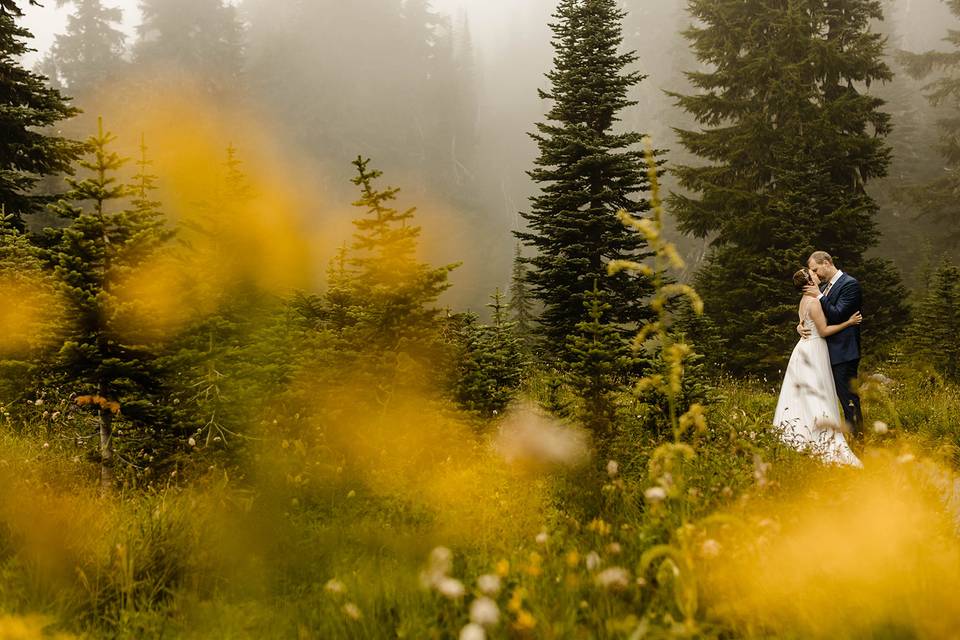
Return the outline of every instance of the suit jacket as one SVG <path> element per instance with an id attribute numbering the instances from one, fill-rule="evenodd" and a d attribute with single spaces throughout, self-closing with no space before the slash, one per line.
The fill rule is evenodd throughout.
<path id="1" fill-rule="evenodd" d="M 828 325 L 841 324 L 850 318 L 857 311 L 861 310 L 862 298 L 861 287 L 856 279 L 844 272 L 831 289 L 829 295 L 823 296 L 820 300 Z M 826 338 L 831 364 L 835 365 L 859 359 L 861 337 L 859 325 L 854 325 Z"/>

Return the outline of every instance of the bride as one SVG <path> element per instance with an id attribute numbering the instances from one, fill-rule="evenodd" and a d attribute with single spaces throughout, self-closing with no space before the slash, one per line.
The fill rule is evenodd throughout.
<path id="1" fill-rule="evenodd" d="M 794 349 L 787 367 L 774 418 L 774 424 L 784 442 L 799 450 L 813 452 L 826 462 L 862 467 L 862 463 L 852 451 L 840 430 L 843 423 L 825 338 L 862 321 L 859 311 L 842 324 L 828 326 L 820 302 L 815 298 L 802 296 L 798 310 L 801 322 L 810 332 L 810 336 L 799 341 Z M 802 269 L 793 276 L 793 283 L 802 291 L 805 286 L 820 284 L 818 276 L 807 269 Z"/>

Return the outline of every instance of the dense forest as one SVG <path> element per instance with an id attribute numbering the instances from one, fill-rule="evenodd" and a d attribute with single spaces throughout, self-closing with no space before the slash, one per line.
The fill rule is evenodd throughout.
<path id="1" fill-rule="evenodd" d="M 132 36 L 122 8 L 102 0 L 56 0 L 66 26 L 30 66 L 36 38 L 23 24 L 36 0 L 0 1 L 0 638 L 528 638 L 951 637 L 960 626 L 960 223 L 954 196 L 960 183 L 960 2 L 873 0 L 530 0 L 491 50 L 479 44 L 468 12 L 449 16 L 428 0 L 140 0 Z M 818 264 L 834 265 L 862 285 L 862 302 L 819 332 L 861 310 L 852 392 L 863 404 L 865 435 L 840 423 L 828 427 L 863 460 L 863 470 L 825 463 L 816 450 L 792 445 L 773 422 L 783 379 L 803 346 L 796 307 Z M 937 15 L 937 33 L 918 33 L 920 16 Z"/>

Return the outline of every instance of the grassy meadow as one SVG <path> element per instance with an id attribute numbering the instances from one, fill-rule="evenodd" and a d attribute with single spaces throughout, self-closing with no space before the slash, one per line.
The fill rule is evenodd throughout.
<path id="1" fill-rule="evenodd" d="M 864 471 L 831 468 L 779 446 L 768 425 L 777 396 L 773 383 L 722 382 L 705 416 L 706 427 L 681 457 L 664 456 L 662 441 L 651 436 L 633 398 L 621 398 L 622 428 L 606 459 L 582 458 L 581 442 L 559 441 L 550 418 L 522 405 L 484 424 L 423 398 L 396 401 L 388 414 L 352 421 L 348 441 L 328 441 L 326 458 L 305 437 L 263 446 L 238 478 L 213 465 L 192 483 L 181 483 L 176 473 L 150 490 L 100 496 L 91 464 L 75 455 L 75 445 L 49 429 L 2 439 L 0 450 L 0 638 L 608 638 L 705 637 L 885 638 L 950 637 L 960 626 L 960 487 L 955 472 L 960 442 L 960 388 L 905 369 L 864 378 L 865 415 L 874 428 L 868 437 Z M 537 437 L 504 442 L 501 427 L 512 420 Z M 403 437 L 387 442 L 382 429 L 404 425 Z"/>

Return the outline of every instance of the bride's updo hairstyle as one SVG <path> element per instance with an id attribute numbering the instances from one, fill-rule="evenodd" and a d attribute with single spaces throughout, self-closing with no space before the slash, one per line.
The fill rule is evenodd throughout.
<path id="1" fill-rule="evenodd" d="M 793 282 L 798 290 L 802 291 L 805 286 L 812 285 L 813 281 L 807 269 L 803 268 L 796 272 L 793 277 Z"/>

